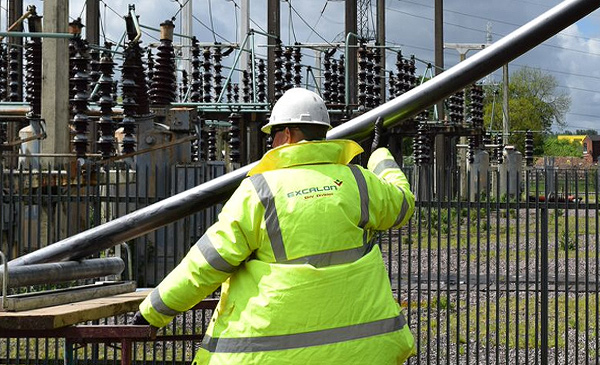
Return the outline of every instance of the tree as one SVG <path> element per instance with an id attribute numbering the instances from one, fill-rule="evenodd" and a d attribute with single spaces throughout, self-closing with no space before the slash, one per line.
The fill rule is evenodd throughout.
<path id="1" fill-rule="evenodd" d="M 575 135 L 585 135 L 589 136 L 594 135 L 598 135 L 598 134 L 597 130 L 593 129 L 578 129 L 575 131 Z"/>
<path id="2" fill-rule="evenodd" d="M 544 155 L 551 156 L 579 157 L 583 157 L 582 156 L 583 151 L 582 146 L 579 142 L 572 142 L 568 140 L 560 140 L 555 136 L 548 136 L 544 141 Z"/>
<path id="3" fill-rule="evenodd" d="M 536 152 L 542 150 L 544 137 L 551 132 L 552 126 L 565 127 L 564 117 L 570 106 L 571 100 L 568 94 L 557 91 L 558 84 L 554 76 L 544 73 L 539 69 L 523 67 L 512 73 L 509 79 L 509 127 L 511 132 L 508 143 L 515 145 L 519 151 L 523 151 L 526 130 L 531 130 L 539 133 L 534 133 L 534 144 Z M 484 123 L 486 127 L 495 130 L 502 130 L 502 88 L 497 86 L 487 86 L 485 90 L 484 109 Z"/>

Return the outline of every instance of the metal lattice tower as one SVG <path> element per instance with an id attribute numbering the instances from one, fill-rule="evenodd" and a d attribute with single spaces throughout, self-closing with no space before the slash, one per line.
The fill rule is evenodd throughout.
<path id="1" fill-rule="evenodd" d="M 359 37 L 364 41 L 367 42 L 371 40 L 375 40 L 375 30 L 369 28 L 369 24 L 371 11 L 371 0 L 357 0 L 357 29 Z"/>

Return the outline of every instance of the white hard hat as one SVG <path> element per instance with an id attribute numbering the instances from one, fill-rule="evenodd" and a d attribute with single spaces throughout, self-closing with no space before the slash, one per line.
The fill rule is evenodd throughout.
<path id="1" fill-rule="evenodd" d="M 326 126 L 331 129 L 329 115 L 325 104 L 322 98 L 317 94 L 309 90 L 302 88 L 291 88 L 285 92 L 275 104 L 272 110 L 268 123 L 260 129 L 265 133 L 270 134 L 272 127 L 277 125 L 304 124 L 321 125 Z"/>

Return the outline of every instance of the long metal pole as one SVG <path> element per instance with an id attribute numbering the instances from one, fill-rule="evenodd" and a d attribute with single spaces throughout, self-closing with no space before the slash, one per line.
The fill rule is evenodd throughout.
<path id="1" fill-rule="evenodd" d="M 600 6 L 597 0 L 572 0 L 563 2 L 505 37 L 494 44 L 429 81 L 391 101 L 376 108 L 330 131 L 327 139 L 345 138 L 361 140 L 371 135 L 374 123 L 379 116 L 384 117 L 384 126 L 389 127 L 397 125 L 456 91 L 478 80 L 534 47 L 591 12 Z M 153 231 L 165 225 L 201 210 L 227 198 L 256 163 L 256 162 L 166 199 L 23 256 L 12 260 L 9 265 L 20 265 L 81 258 Z"/>

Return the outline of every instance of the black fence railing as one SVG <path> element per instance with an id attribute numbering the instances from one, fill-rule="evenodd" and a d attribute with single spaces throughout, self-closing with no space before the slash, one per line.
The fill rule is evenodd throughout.
<path id="1" fill-rule="evenodd" d="M 484 176 L 461 175 L 459 171 L 444 174 L 446 182 L 423 168 L 416 174 L 408 167 L 407 172 L 414 188 L 418 186 L 417 177 L 444 186 L 443 200 L 432 196 L 419 200 L 412 218 L 406 227 L 380 234 L 380 243 L 393 289 L 408 319 L 417 341 L 418 355 L 409 362 L 413 364 L 486 363 L 535 364 L 586 364 L 599 358 L 600 298 L 597 293 L 600 276 L 598 177 L 596 170 L 533 170 L 520 173 L 512 171 L 488 173 Z M 125 170 L 57 170 L 41 172 L 3 170 L 0 174 L 2 182 L 0 220 L 1 224 L 0 249 L 10 259 L 120 216 L 209 180 L 225 172 L 223 164 L 204 164 L 195 166 L 163 166 L 135 171 Z M 178 262 L 216 217 L 219 207 L 214 207 L 175 222 L 129 242 L 133 265 L 132 272 L 139 287 L 154 287 Z M 132 353 L 136 363 L 190 363 L 212 313 L 209 309 L 184 313 L 160 332 L 158 341 L 136 343 Z M 27 363 L 46 364 L 63 363 L 62 339 L 5 338 L 0 340 L 0 363 Z M 105 364 L 118 362 L 120 351 L 101 344 L 89 344 L 75 351 L 75 361 L 84 364 Z M 131 314 L 104 319 L 94 324 L 125 324 Z M 125 255 L 118 246 L 102 254 Z"/>

